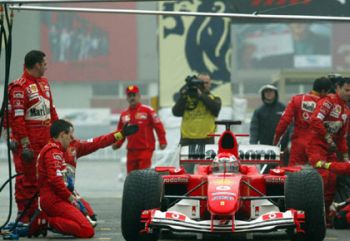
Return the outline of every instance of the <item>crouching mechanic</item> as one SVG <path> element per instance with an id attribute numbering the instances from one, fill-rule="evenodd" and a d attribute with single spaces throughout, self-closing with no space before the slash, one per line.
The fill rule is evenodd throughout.
<path id="1" fill-rule="evenodd" d="M 96 216 L 93 210 L 88 202 L 84 199 L 80 197 L 80 196 L 74 187 L 75 183 L 75 175 L 77 164 L 77 158 L 93 153 L 99 149 L 104 148 L 111 145 L 116 142 L 116 138 L 111 138 L 111 134 L 98 137 L 89 139 L 85 141 L 83 140 L 74 140 L 71 142 L 64 155 L 64 158 L 66 162 L 67 168 L 67 186 L 79 199 L 83 205 L 86 209 L 87 214 L 91 219 L 92 221 L 96 221 Z M 123 136 L 128 136 L 137 132 L 138 130 L 138 125 L 128 125 L 124 126 L 124 130 L 121 132 L 125 132 Z M 120 136 L 117 140 L 124 138 Z"/>
<path id="2" fill-rule="evenodd" d="M 50 227 L 63 234 L 70 235 L 79 238 L 91 238 L 94 234 L 94 230 L 92 225 L 86 216 L 86 211 L 84 206 L 76 195 L 69 189 L 69 178 L 67 168 L 67 163 L 65 159 L 67 149 L 74 141 L 72 124 L 67 121 L 61 119 L 54 122 L 50 128 L 51 140 L 41 151 L 38 158 L 38 178 L 40 198 L 40 206 L 45 214 L 47 214 Z M 137 126 L 126 126 L 119 132 L 112 133 L 101 137 L 95 138 L 95 140 L 100 140 L 99 144 L 103 143 L 107 146 L 137 131 Z M 76 148 L 83 154 L 89 152 L 80 148 Z"/>
<path id="3" fill-rule="evenodd" d="M 64 158 L 66 163 L 67 170 L 66 175 L 67 179 L 66 180 L 66 184 L 69 190 L 74 193 L 76 197 L 80 200 L 83 206 L 85 207 L 87 216 L 93 221 L 97 221 L 96 216 L 93 210 L 90 205 L 85 199 L 81 198 L 75 188 L 75 175 L 77 164 L 77 158 L 93 153 L 99 149 L 104 148 L 113 144 L 117 140 L 109 134 L 98 137 L 85 140 L 74 140 L 72 141 L 64 154 Z M 137 125 L 130 125 L 125 127 L 124 132 L 124 137 L 134 133 L 139 130 Z"/>
<path id="4" fill-rule="evenodd" d="M 337 203 L 333 202 L 330 207 L 330 216 L 332 217 L 333 227 L 337 229 L 341 229 L 350 228 L 350 196 L 348 199 L 342 202 Z M 350 177 L 350 163 L 349 161 L 343 162 L 334 162 L 318 161 L 315 166 L 316 168 L 330 171 L 332 173 L 339 175 L 349 175 Z"/>

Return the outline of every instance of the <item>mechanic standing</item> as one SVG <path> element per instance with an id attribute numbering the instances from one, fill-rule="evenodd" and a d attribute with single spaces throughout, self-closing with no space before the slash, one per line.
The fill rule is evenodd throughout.
<path id="1" fill-rule="evenodd" d="M 259 90 L 263 104 L 258 108 L 254 112 L 251 120 L 250 129 L 250 144 L 258 144 L 273 145 L 275 130 L 279 122 L 283 112 L 285 109 L 285 105 L 278 101 L 278 90 L 274 85 L 268 84 L 263 86 Z M 289 137 L 289 129 L 288 129 L 281 141 L 281 148 L 286 153 Z M 285 159 L 287 159 L 287 155 L 285 155 Z"/>
<path id="2" fill-rule="evenodd" d="M 45 53 L 38 50 L 32 50 L 25 55 L 24 62 L 24 71 L 21 78 L 11 83 L 9 87 L 9 103 L 11 107 L 10 114 L 10 126 L 13 138 L 17 144 L 17 148 L 13 152 L 15 167 L 17 173 L 23 173 L 23 176 L 19 176 L 16 180 L 15 191 L 15 197 L 19 215 L 29 206 L 30 206 L 21 219 L 22 223 L 28 223 L 37 206 L 37 202 L 35 197 L 38 190 L 36 174 L 37 155 L 40 151 L 47 143 L 50 137 L 50 124 L 58 118 L 57 113 L 52 101 L 52 96 L 48 80 L 43 76 L 47 68 Z"/>
<path id="3" fill-rule="evenodd" d="M 316 79 L 313 84 L 313 89 L 309 93 L 296 95 L 292 97 L 285 110 L 276 128 L 273 145 L 277 145 L 291 123 L 294 122 L 294 126 L 293 133 L 291 139 L 291 148 L 288 166 L 298 165 L 303 165 L 307 164 L 308 160 L 306 153 L 306 147 L 309 141 L 308 129 L 310 122 L 310 118 L 315 108 L 318 101 L 325 96 L 326 96 L 331 87 L 332 83 L 329 79 L 325 77 L 321 77 Z"/>
<path id="4" fill-rule="evenodd" d="M 140 101 L 141 95 L 138 86 L 134 85 L 131 85 L 126 88 L 126 94 L 129 107 L 121 113 L 117 128 L 117 130 L 121 130 L 126 124 L 138 124 L 139 130 L 135 135 L 127 137 L 127 174 L 134 170 L 151 168 L 151 161 L 155 146 L 155 140 L 154 131 L 155 129 L 158 139 L 159 145 L 159 149 L 163 150 L 167 147 L 166 133 L 163 125 L 157 113 L 150 107 L 141 103 Z M 113 144 L 112 148 L 115 150 L 121 147 L 125 139 L 123 139 Z"/>
<path id="5" fill-rule="evenodd" d="M 310 164 L 316 168 L 317 168 L 323 179 L 325 194 L 325 202 L 327 211 L 334 198 L 336 179 L 336 174 L 327 170 L 331 167 L 336 169 L 337 161 L 349 162 L 348 150 L 346 138 L 348 129 L 347 122 L 349 110 L 347 103 L 350 99 L 350 78 L 342 78 L 342 80 L 338 82 L 336 92 L 335 94 L 329 94 L 318 102 L 315 110 L 311 117 L 309 132 L 310 140 L 306 150 Z M 337 160 L 336 150 L 341 154 L 343 160 Z"/>
<path id="6" fill-rule="evenodd" d="M 221 107 L 221 101 L 220 97 L 213 95 L 210 91 L 212 82 L 210 77 L 207 73 L 203 73 L 196 76 L 186 78 L 187 84 L 180 89 L 180 95 L 172 109 L 173 116 L 182 117 L 181 128 L 181 135 L 180 144 L 183 146 L 189 146 L 190 150 L 189 149 L 190 154 L 204 154 L 204 144 L 214 144 L 214 137 L 208 135 L 215 133 L 216 128 L 215 121 L 219 114 Z"/>
<path id="7" fill-rule="evenodd" d="M 67 121 L 61 119 L 54 122 L 49 130 L 52 138 L 44 147 L 41 151 L 38 157 L 38 178 L 40 194 L 40 206 L 45 214 L 47 214 L 50 227 L 63 234 L 70 235 L 80 238 L 91 238 L 94 234 L 94 230 L 92 224 L 86 216 L 86 208 L 74 191 L 71 186 L 72 181 L 69 172 L 67 163 L 65 159 L 67 150 L 72 144 L 79 151 L 78 155 L 88 154 L 94 149 L 102 148 L 136 132 L 138 128 L 128 125 L 124 126 L 121 131 L 108 134 L 100 137 L 94 138 L 91 143 L 83 143 L 77 144 L 74 140 L 73 132 L 74 130 L 72 124 Z"/>

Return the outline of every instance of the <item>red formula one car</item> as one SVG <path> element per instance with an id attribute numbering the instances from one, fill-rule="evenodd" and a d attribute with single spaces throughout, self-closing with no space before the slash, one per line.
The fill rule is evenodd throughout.
<path id="1" fill-rule="evenodd" d="M 236 137 L 230 129 L 230 125 L 238 123 L 231 121 L 218 121 L 217 124 L 224 124 L 227 128 L 220 136 L 218 146 L 207 145 L 205 155 L 192 155 L 187 152 L 188 147 L 183 147 L 180 156 L 180 163 L 196 163 L 195 173 L 187 173 L 183 167 L 157 167 L 151 170 L 134 171 L 127 176 L 124 186 L 122 205 L 122 233 L 126 241 L 157 240 L 162 232 L 171 233 L 175 235 L 183 233 L 199 233 L 205 236 L 217 235 L 230 237 L 242 233 L 269 232 L 285 228 L 291 239 L 319 241 L 324 240 L 326 229 L 322 181 L 317 171 L 309 167 L 278 167 L 270 169 L 268 173 L 262 174 L 258 167 L 264 164 L 279 163 L 281 154 L 276 146 L 252 145 L 238 145 Z"/>

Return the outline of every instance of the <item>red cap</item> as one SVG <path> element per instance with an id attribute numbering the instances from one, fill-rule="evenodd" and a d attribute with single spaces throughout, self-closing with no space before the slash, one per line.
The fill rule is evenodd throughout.
<path id="1" fill-rule="evenodd" d="M 126 90 L 126 94 L 135 93 L 139 93 L 139 89 L 138 86 L 134 85 L 131 85 L 127 87 Z"/>

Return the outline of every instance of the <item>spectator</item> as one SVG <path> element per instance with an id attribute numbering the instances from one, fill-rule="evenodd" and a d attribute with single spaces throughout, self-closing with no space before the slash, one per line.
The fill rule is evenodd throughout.
<path id="1" fill-rule="evenodd" d="M 38 204 L 34 199 L 38 191 L 36 173 L 37 156 L 40 151 L 48 141 L 50 137 L 50 124 L 58 118 L 55 108 L 52 102 L 52 96 L 48 80 L 43 76 L 47 68 L 46 63 L 45 53 L 37 50 L 32 50 L 25 55 L 24 62 L 24 71 L 21 78 L 11 83 L 9 89 L 10 119 L 9 123 L 12 130 L 12 138 L 17 144 L 17 148 L 13 152 L 15 167 L 17 173 L 23 173 L 23 175 L 16 177 L 15 196 L 19 215 L 22 215 L 25 208 L 29 208 L 22 217 L 20 221 L 28 223 Z"/>
<path id="2" fill-rule="evenodd" d="M 214 137 L 208 135 L 215 133 L 216 126 L 215 121 L 219 114 L 221 107 L 221 99 L 210 92 L 211 86 L 211 80 L 208 74 L 203 73 L 196 76 L 186 78 L 187 83 L 180 91 L 180 95 L 172 109 L 173 115 L 178 117 L 182 117 L 181 130 L 181 135 L 180 144 L 183 146 L 189 146 L 189 155 L 204 155 L 204 148 L 205 144 L 214 144 Z M 189 172 L 192 167 L 186 167 Z"/>
<path id="3" fill-rule="evenodd" d="M 324 97 L 327 94 L 331 87 L 331 82 L 327 77 L 322 77 L 315 80 L 313 84 L 313 88 L 310 92 L 305 94 L 301 94 L 293 96 L 286 108 L 276 128 L 274 140 L 274 145 L 277 145 L 279 143 L 280 139 L 287 130 L 288 126 L 294 121 L 294 126 L 293 133 L 291 139 L 291 149 L 289 159 L 289 166 L 298 165 L 303 165 L 307 163 L 308 159 L 306 153 L 305 146 L 308 144 L 310 135 L 308 133 L 309 126 L 310 122 L 310 118 L 314 110 L 319 99 Z"/>
<path id="4" fill-rule="evenodd" d="M 272 85 L 268 84 L 261 87 L 259 91 L 261 94 L 263 104 L 259 108 L 254 111 L 250 127 L 250 144 L 258 144 L 273 145 L 274 134 L 277 125 L 285 108 L 285 107 L 282 103 L 278 101 L 278 91 L 276 87 Z M 284 150 L 287 146 L 289 134 L 287 132 L 281 142 L 282 150 Z"/>
<path id="5" fill-rule="evenodd" d="M 318 102 L 315 110 L 311 117 L 310 126 L 310 141 L 306 149 L 309 161 L 311 165 L 317 168 L 323 179 L 325 194 L 325 201 L 327 210 L 333 200 L 336 182 L 336 174 L 340 172 L 338 166 L 346 163 L 349 159 L 346 137 L 347 131 L 347 122 L 349 110 L 347 103 L 350 99 L 350 78 L 343 78 L 337 84 L 336 94 L 330 94 Z M 338 163 L 336 152 L 337 151 L 341 153 L 342 159 L 346 162 L 342 163 Z M 346 171 L 342 167 L 342 171 Z"/>
<path id="6" fill-rule="evenodd" d="M 44 147 L 41 151 L 38 158 L 38 178 L 40 194 L 40 206 L 45 214 L 47 214 L 50 227 L 63 234 L 70 235 L 80 238 L 91 238 L 94 234 L 93 223 L 89 218 L 89 212 L 86 208 L 85 204 L 76 193 L 74 189 L 74 178 L 69 171 L 69 165 L 66 165 L 73 159 L 70 156 L 66 161 L 67 155 L 73 147 L 77 151 L 76 156 L 85 155 L 120 140 L 126 136 L 133 134 L 138 129 L 133 126 L 124 126 L 120 132 L 116 132 L 92 139 L 92 142 L 76 142 L 73 135 L 74 130 L 72 124 L 61 119 L 54 122 L 51 127 L 50 132 L 52 138 Z M 32 233 L 37 234 L 35 230 L 31 230 Z"/>
<path id="7" fill-rule="evenodd" d="M 151 168 L 151 160 L 155 147 L 155 141 L 154 130 L 156 131 L 159 143 L 159 148 L 162 150 L 166 148 L 167 144 L 166 137 L 166 133 L 162 123 L 156 112 L 150 107 L 141 103 L 140 101 L 141 95 L 138 86 L 134 85 L 126 87 L 127 100 L 129 104 L 129 107 L 121 113 L 120 119 L 117 128 L 120 131 L 126 124 L 136 124 L 140 127 L 138 133 L 127 138 L 128 142 L 127 147 L 127 174 L 134 170 L 143 169 Z M 114 150 L 120 148 L 125 140 L 123 139 L 112 145 Z"/>

